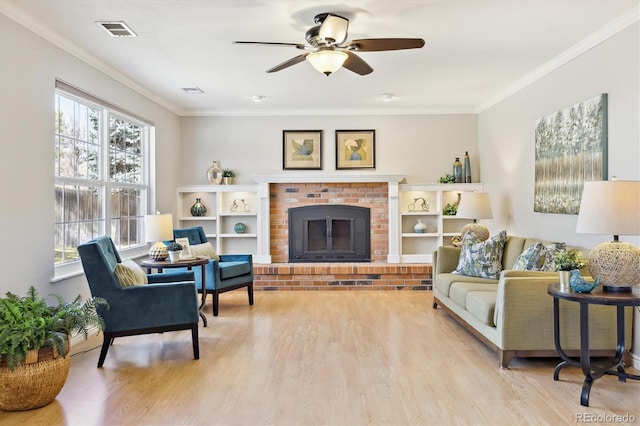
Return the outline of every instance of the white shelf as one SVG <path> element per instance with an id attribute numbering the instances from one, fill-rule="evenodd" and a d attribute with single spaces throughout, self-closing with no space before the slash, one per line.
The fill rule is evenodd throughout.
<path id="1" fill-rule="evenodd" d="M 268 254 L 260 253 L 262 246 L 258 218 L 261 213 L 262 205 L 258 197 L 258 184 L 241 185 L 185 185 L 176 187 L 177 199 L 177 228 L 195 226 L 202 226 L 208 239 L 219 254 L 251 254 L 260 259 L 269 259 Z M 190 215 L 190 209 L 197 197 L 207 207 L 207 216 L 195 217 Z M 234 225 L 240 221 L 244 222 L 249 232 L 239 234 L 233 231 Z M 243 210 L 245 204 L 249 206 L 250 211 L 230 211 L 231 207 L 234 203 Z"/>
<path id="2" fill-rule="evenodd" d="M 399 184 L 398 189 L 398 195 L 397 202 L 400 208 L 398 215 L 398 231 L 401 237 L 396 240 L 397 247 L 390 247 L 390 252 L 397 250 L 392 257 L 398 259 L 402 263 L 428 263 L 432 261 L 432 253 L 437 247 L 449 242 L 451 237 L 460 233 L 455 231 L 473 220 L 465 219 L 454 216 L 445 216 L 442 212 L 444 205 L 458 201 L 458 193 L 470 191 L 483 191 L 483 184 Z M 419 218 L 427 227 L 427 233 L 416 233 L 412 230 Z M 416 209 L 421 206 L 422 202 L 426 203 L 429 211 Z M 410 205 L 415 206 L 416 210 L 410 211 L 408 209 Z"/>

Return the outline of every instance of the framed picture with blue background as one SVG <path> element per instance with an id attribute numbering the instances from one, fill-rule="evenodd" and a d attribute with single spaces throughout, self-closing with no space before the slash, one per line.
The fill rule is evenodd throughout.
<path id="1" fill-rule="evenodd" d="M 336 169 L 375 169 L 375 130 L 336 130 L 335 134 L 336 146 Z"/>
<path id="2" fill-rule="evenodd" d="M 322 170 L 321 154 L 322 148 L 322 130 L 283 130 L 283 170 Z"/>

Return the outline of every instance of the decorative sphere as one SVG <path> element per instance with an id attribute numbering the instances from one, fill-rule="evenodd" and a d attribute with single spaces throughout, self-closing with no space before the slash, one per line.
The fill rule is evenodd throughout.
<path id="1" fill-rule="evenodd" d="M 242 223 L 236 223 L 234 227 L 234 231 L 239 234 L 244 233 L 246 229 L 246 226 Z"/>
<path id="2" fill-rule="evenodd" d="M 479 241 L 484 241 L 488 239 L 490 235 L 487 227 L 483 225 L 476 223 L 469 223 L 462 228 L 461 233 L 462 237 L 467 232 L 472 232 L 481 240 Z"/>

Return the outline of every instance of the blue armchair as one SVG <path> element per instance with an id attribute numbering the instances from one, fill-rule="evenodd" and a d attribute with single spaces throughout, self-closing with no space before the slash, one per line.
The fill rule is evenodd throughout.
<path id="1" fill-rule="evenodd" d="M 206 271 L 206 294 L 212 294 L 213 304 L 213 315 L 217 317 L 219 310 L 219 294 L 229 291 L 241 288 L 246 287 L 248 293 L 249 305 L 253 305 L 254 301 L 253 294 L 253 272 L 252 255 L 248 254 L 235 254 L 231 255 L 221 255 L 219 260 L 212 259 L 205 267 Z M 189 238 L 189 245 L 196 245 L 208 242 L 203 227 L 197 226 L 188 228 L 176 229 L 173 232 L 174 238 Z M 200 273 L 195 275 L 197 290 L 202 293 L 202 286 Z M 206 302 L 203 298 L 202 305 Z"/>
<path id="2" fill-rule="evenodd" d="M 165 274 L 147 274 L 149 285 L 136 285 L 128 287 L 121 287 L 114 273 L 117 264 L 122 261 L 110 237 L 103 236 L 77 246 L 92 296 L 105 298 L 109 305 L 109 308 L 98 306 L 98 312 L 105 322 L 104 338 L 97 366 L 102 367 L 110 345 L 116 337 L 182 330 L 191 330 L 194 359 L 199 359 L 198 325 L 199 317 L 198 301 L 193 272 Z"/>

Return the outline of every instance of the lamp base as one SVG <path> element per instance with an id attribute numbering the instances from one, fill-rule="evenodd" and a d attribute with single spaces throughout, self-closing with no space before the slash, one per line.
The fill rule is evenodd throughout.
<path id="1" fill-rule="evenodd" d="M 152 260 L 157 261 L 161 261 L 166 259 L 169 255 L 167 247 L 163 242 L 159 241 L 154 244 L 151 248 L 149 252 L 149 256 Z"/>
<path id="2" fill-rule="evenodd" d="M 603 287 L 603 291 L 606 292 L 631 293 L 631 287 L 629 286 L 623 286 L 625 287 L 618 286 L 614 286 L 604 285 Z"/>
<path id="3" fill-rule="evenodd" d="M 593 278 L 599 278 L 604 290 L 614 292 L 630 292 L 632 286 L 640 282 L 640 249 L 632 244 L 627 242 L 617 241 L 602 243 L 590 251 L 588 258 L 588 270 Z"/>

